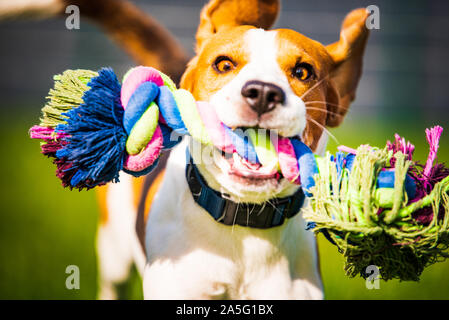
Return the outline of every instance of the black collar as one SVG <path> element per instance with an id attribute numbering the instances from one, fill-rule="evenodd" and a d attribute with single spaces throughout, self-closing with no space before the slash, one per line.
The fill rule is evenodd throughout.
<path id="1" fill-rule="evenodd" d="M 192 195 L 196 203 L 204 209 L 218 222 L 228 225 L 233 225 L 235 224 L 248 227 L 265 229 L 282 225 L 285 219 L 295 216 L 300 210 L 304 202 L 305 196 L 301 188 L 294 194 L 285 198 L 276 198 L 270 199 L 270 203 L 261 204 L 243 203 L 237 203 L 225 198 L 218 192 L 209 187 L 193 162 L 190 156 L 190 160 L 186 168 L 186 178 Z"/>

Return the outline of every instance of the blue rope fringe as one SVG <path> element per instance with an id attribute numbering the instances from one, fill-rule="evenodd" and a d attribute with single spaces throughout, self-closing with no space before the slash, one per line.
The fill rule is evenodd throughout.
<path id="1" fill-rule="evenodd" d="M 83 96 L 84 103 L 77 107 L 63 114 L 68 117 L 65 124 L 61 124 L 56 127 L 56 131 L 65 133 L 69 135 L 65 140 L 69 143 L 55 154 L 59 158 L 64 158 L 73 163 L 73 169 L 77 171 L 71 181 L 72 187 L 79 187 L 85 185 L 91 187 L 112 181 L 119 182 L 119 172 L 122 168 L 125 154 L 125 148 L 127 136 L 123 124 L 123 117 L 124 111 L 120 101 L 121 85 L 111 68 L 104 68 L 99 71 L 98 77 L 92 78 L 88 84 L 91 89 L 85 92 Z"/>

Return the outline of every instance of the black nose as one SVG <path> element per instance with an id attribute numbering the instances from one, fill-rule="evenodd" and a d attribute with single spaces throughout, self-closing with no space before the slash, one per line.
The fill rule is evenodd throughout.
<path id="1" fill-rule="evenodd" d="M 285 94 L 283 90 L 279 87 L 273 84 L 255 80 L 251 81 L 248 81 L 243 87 L 241 91 L 242 96 L 245 98 L 251 108 L 260 116 L 265 113 L 272 111 L 278 104 L 283 104 L 285 101 Z"/>

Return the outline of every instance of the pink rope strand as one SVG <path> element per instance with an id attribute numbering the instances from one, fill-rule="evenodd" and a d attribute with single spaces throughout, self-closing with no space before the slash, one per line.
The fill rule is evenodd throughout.
<path id="1" fill-rule="evenodd" d="M 435 160 L 439 145 L 439 141 L 443 130 L 443 128 L 439 126 L 436 126 L 430 129 L 426 129 L 426 137 L 430 147 L 429 153 L 425 167 L 423 171 L 424 176 L 428 177 L 430 173 L 433 166 L 433 164 Z"/>

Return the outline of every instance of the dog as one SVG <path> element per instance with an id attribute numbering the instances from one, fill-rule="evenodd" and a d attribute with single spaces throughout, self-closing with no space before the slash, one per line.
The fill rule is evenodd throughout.
<path id="1" fill-rule="evenodd" d="M 100 288 L 99 299 L 112 299 L 118 297 L 114 286 L 128 277 L 131 266 L 135 264 L 143 277 L 144 299 L 323 299 L 323 291 L 316 240 L 312 232 L 305 230 L 306 222 L 301 218 L 300 209 L 307 201 L 297 186 L 281 176 L 262 172 L 260 168 L 241 168 L 242 159 L 236 154 L 229 156 L 214 148 L 208 151 L 216 161 L 206 164 L 193 149 L 197 143 L 186 136 L 181 143 L 161 159 L 159 167 L 147 177 L 136 179 L 122 173 L 119 183 L 98 188 L 98 196 L 102 214 L 97 236 Z M 355 95 L 362 68 L 362 60 L 368 36 L 365 23 L 369 13 L 363 8 L 349 12 L 342 25 L 339 41 L 326 46 L 290 29 L 270 30 L 278 15 L 280 5 L 278 0 L 212 0 L 202 9 L 196 39 L 196 55 L 189 61 L 180 81 L 180 87 L 190 91 L 196 100 L 208 102 L 223 123 L 232 128 L 256 128 L 275 131 L 283 137 L 299 137 L 315 154 L 324 155 L 328 136 L 326 128 L 340 125 Z M 116 23 L 99 12 L 100 4 L 90 5 L 85 1 L 77 1 L 89 16 L 102 24 L 121 44 L 135 41 L 128 48 L 138 60 L 145 55 L 140 49 L 151 44 L 139 44 L 135 38 L 127 36 L 130 31 L 143 37 L 145 28 L 125 29 L 130 15 L 136 15 L 135 24 L 142 19 L 134 8 L 115 0 L 108 3 L 108 13 L 116 6 L 124 6 L 122 12 L 129 12 Z M 163 45 L 174 64 L 162 59 L 163 53 L 154 51 L 145 58 L 145 62 L 168 73 L 178 80 L 185 55 L 165 31 L 152 22 L 146 26 L 151 29 L 148 37 L 167 41 Z M 274 218 L 283 200 L 297 204 L 300 197 L 304 202 L 285 210 L 275 223 Z M 210 209 L 216 201 L 223 202 L 225 210 Z M 239 216 L 239 207 L 248 209 L 247 216 Z"/>
<path id="2" fill-rule="evenodd" d="M 150 207 L 145 224 L 145 256 L 138 257 L 139 246 L 137 237 L 132 230 L 137 202 L 141 195 L 141 190 L 130 177 L 122 177 L 119 184 L 108 186 L 104 196 L 109 218 L 99 229 L 98 239 L 100 260 L 103 271 L 103 290 L 111 287 L 118 274 L 123 279 L 132 261 L 137 261 L 143 276 L 144 298 L 149 299 L 322 299 L 323 295 L 316 242 L 313 233 L 305 230 L 305 223 L 300 214 L 285 220 L 282 225 L 263 229 L 239 225 L 226 225 L 217 221 L 195 201 L 186 178 L 186 149 L 194 143 L 185 137 L 183 142 L 171 152 L 164 171 L 159 172 L 148 193 Z M 277 1 L 221 1 L 213 0 L 202 10 L 200 26 L 197 33 L 196 56 L 190 61 L 181 81 L 181 87 L 191 92 L 197 100 L 209 102 L 223 123 L 232 128 L 248 128 L 255 127 L 278 131 L 280 135 L 287 137 L 299 136 L 316 154 L 324 154 L 327 139 L 325 127 L 334 127 L 340 124 L 355 94 L 362 67 L 362 58 L 368 34 L 364 23 L 368 15 L 365 9 L 354 10 L 344 20 L 339 41 L 327 47 L 292 30 L 267 30 L 277 16 L 278 6 Z M 268 204 L 271 199 L 289 197 L 299 188 L 283 178 L 238 172 L 228 164 L 228 160 L 217 149 L 213 149 L 215 162 L 206 165 L 192 152 L 192 157 L 200 176 L 211 189 L 227 195 L 233 203 Z M 123 253 L 127 252 L 128 260 L 118 254 L 117 246 L 123 246 Z M 124 224 L 130 228 L 127 235 L 123 231 Z M 257 97 L 248 96 L 248 90 Z"/>

